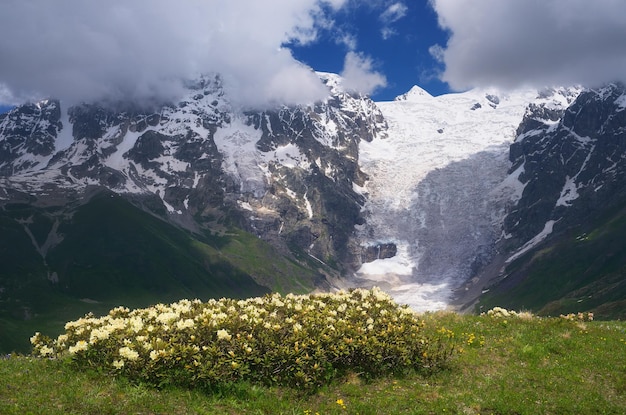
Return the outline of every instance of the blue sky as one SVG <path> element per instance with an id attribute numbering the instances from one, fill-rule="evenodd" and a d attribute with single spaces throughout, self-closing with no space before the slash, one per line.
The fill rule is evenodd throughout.
<path id="1" fill-rule="evenodd" d="M 419 85 L 433 95 L 438 95 L 449 92 L 448 85 L 437 77 L 444 67 L 428 51 L 434 45 L 445 45 L 449 34 L 437 25 L 437 15 L 426 0 L 413 0 L 405 2 L 391 2 L 385 7 L 374 7 L 346 8 L 335 14 L 335 23 L 331 29 L 321 32 L 317 41 L 306 46 L 288 45 L 297 59 L 319 71 L 340 73 L 343 68 L 345 55 L 352 47 L 372 59 L 374 69 L 384 75 L 388 85 L 374 90 L 372 97 L 378 101 L 392 100 L 397 96 L 406 92 L 414 85 Z M 401 11 L 386 20 L 380 16 L 394 6 L 402 5 Z M 338 41 L 338 36 L 343 33 L 353 37 L 353 45 L 347 45 Z"/>

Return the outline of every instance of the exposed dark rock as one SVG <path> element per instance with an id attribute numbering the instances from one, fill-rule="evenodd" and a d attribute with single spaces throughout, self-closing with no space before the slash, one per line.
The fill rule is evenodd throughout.
<path id="1" fill-rule="evenodd" d="M 361 256 L 361 261 L 364 263 L 368 263 L 374 261 L 378 259 L 385 259 L 394 257 L 397 253 L 397 246 L 393 243 L 385 243 L 377 245 L 369 246 L 364 248 Z"/>
<path id="2" fill-rule="evenodd" d="M 626 92 L 623 84 L 612 84 L 601 89 L 583 91 L 565 111 L 534 105 L 530 106 L 518 131 L 518 138 L 509 151 L 514 170 L 523 165 L 524 171 L 519 180 L 526 184 L 522 197 L 507 217 L 504 224 L 505 232 L 515 237 L 509 242 L 512 247 L 530 239 L 542 231 L 547 221 L 555 221 L 555 232 L 566 229 L 574 224 L 584 222 L 608 208 L 624 203 L 626 199 L 626 166 L 623 162 L 623 156 L 626 152 L 626 112 L 619 100 Z"/>
<path id="3" fill-rule="evenodd" d="M 51 155 L 55 149 L 55 142 L 58 132 L 62 129 L 60 105 L 57 100 L 47 100 L 36 103 L 30 103 L 15 108 L 8 113 L 4 115 L 0 123 L 0 175 L 7 176 L 32 168 L 38 163 L 32 158 L 20 159 L 24 155 L 46 157 Z"/>

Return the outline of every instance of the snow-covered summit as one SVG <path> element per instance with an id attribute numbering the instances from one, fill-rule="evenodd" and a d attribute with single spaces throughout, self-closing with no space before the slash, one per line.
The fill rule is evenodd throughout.
<path id="1" fill-rule="evenodd" d="M 416 85 L 415 84 L 408 92 L 398 96 L 395 99 L 395 101 L 414 101 L 432 98 L 432 95 L 422 88 Z"/>

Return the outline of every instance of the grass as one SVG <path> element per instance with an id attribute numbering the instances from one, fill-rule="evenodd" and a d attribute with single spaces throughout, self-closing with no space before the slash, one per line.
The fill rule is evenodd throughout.
<path id="1" fill-rule="evenodd" d="M 76 370 L 64 361 L 37 359 L 23 356 L 0 359 L 0 414 L 318 414 L 533 414 L 626 414 L 626 321 L 571 321 L 560 318 L 498 318 L 441 312 L 423 315 L 434 337 L 442 327 L 452 331 L 462 351 L 442 370 L 429 374 L 414 373 L 400 377 L 388 377 L 366 381 L 357 374 L 351 374 L 311 394 L 285 387 L 268 387 L 245 383 L 239 383 L 208 391 L 171 388 L 159 390 L 102 373 Z"/>
<path id="2" fill-rule="evenodd" d="M 229 237 L 224 239 L 218 251 L 205 243 L 198 241 L 193 242 L 193 247 L 207 257 L 215 256 L 234 265 L 239 269 L 254 277 L 255 281 L 275 292 L 285 293 L 304 293 L 311 292 L 315 287 L 316 280 L 320 277 L 318 271 L 310 264 L 302 264 L 281 254 L 277 250 L 254 235 L 231 227 Z"/>

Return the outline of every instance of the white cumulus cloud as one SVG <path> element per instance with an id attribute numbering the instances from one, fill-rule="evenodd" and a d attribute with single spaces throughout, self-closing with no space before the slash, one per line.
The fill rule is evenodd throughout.
<path id="1" fill-rule="evenodd" d="M 356 52 L 348 52 L 345 58 L 344 68 L 341 74 L 343 81 L 343 86 L 346 90 L 358 92 L 364 94 L 371 94 L 378 88 L 386 86 L 386 80 L 385 76 L 375 70 L 371 58 Z"/>
<path id="2" fill-rule="evenodd" d="M 507 87 L 581 84 L 591 86 L 619 80 L 626 80 L 626 1 L 616 0 L 430 0 L 438 16 L 440 26 L 450 31 L 449 42 L 442 48 L 432 48 L 433 52 L 442 59 L 446 67 L 441 78 L 456 89 L 488 85 Z"/>
<path id="3" fill-rule="evenodd" d="M 5 0 L 0 3 L 0 99 L 7 103 L 35 97 L 54 96 L 71 102 L 100 98 L 104 96 L 141 98 L 174 95 L 178 90 L 181 78 L 192 78 L 201 73 L 216 72 L 226 74 L 225 81 L 230 93 L 243 105 L 258 106 L 279 102 L 288 103 L 309 102 L 323 98 L 328 92 L 310 69 L 299 63 L 283 45 L 290 42 L 306 44 L 316 39 L 318 28 L 326 23 L 330 14 L 342 7 L 347 0 L 231 0 L 227 1 L 215 0 Z"/>

